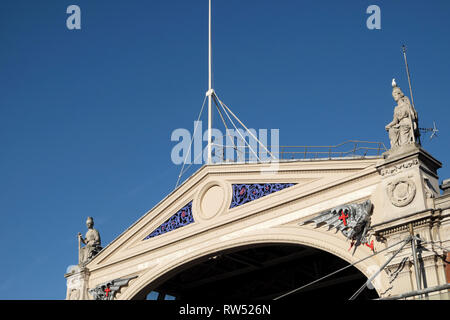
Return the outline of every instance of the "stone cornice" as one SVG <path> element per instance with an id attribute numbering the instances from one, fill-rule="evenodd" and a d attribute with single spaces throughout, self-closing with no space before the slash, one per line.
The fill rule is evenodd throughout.
<path id="1" fill-rule="evenodd" d="M 398 219 L 395 219 L 372 226 L 372 229 L 376 237 L 383 240 L 387 236 L 396 233 L 400 233 L 409 232 L 409 227 L 411 223 L 413 227 L 420 227 L 428 224 L 431 229 L 435 224 L 439 224 L 445 217 L 450 216 L 450 214 L 442 215 L 442 211 L 438 210 L 426 209 L 427 210 L 420 211 Z"/>
<path id="2" fill-rule="evenodd" d="M 428 174 L 438 179 L 437 170 L 442 167 L 442 163 L 429 154 L 429 153 L 419 146 L 415 146 L 411 145 L 406 147 L 401 152 L 390 155 L 384 159 L 378 162 L 376 166 L 381 175 L 388 175 L 395 172 L 396 170 L 400 170 L 405 169 L 418 164 L 413 160 L 417 158 L 420 162 L 420 167 Z"/>

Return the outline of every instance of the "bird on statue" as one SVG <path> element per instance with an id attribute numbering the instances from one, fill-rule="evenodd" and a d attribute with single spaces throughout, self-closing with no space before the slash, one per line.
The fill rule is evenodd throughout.
<path id="1" fill-rule="evenodd" d="M 394 77 L 392 80 L 392 87 L 397 87 L 397 85 Z"/>

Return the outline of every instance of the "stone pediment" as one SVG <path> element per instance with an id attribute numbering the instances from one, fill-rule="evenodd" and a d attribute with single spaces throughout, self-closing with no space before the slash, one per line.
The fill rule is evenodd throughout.
<path id="1" fill-rule="evenodd" d="M 227 164 L 204 166 L 125 231 L 99 253 L 87 266 L 91 272 L 111 265 L 124 262 L 143 255 L 156 253 L 167 246 L 180 244 L 209 233 L 221 232 L 226 233 L 227 228 L 234 229 L 237 222 L 240 227 L 248 227 L 254 217 L 267 217 L 268 211 L 278 215 L 281 209 L 286 212 L 297 207 L 300 201 L 305 207 L 316 201 L 317 197 L 330 200 L 337 194 L 335 188 L 339 187 L 344 192 L 341 186 L 353 182 L 354 188 L 362 187 L 354 182 L 368 175 L 373 175 L 374 179 L 379 179 L 375 166 L 379 158 L 356 160 L 352 159 L 332 160 L 287 161 L 275 165 L 265 164 Z M 233 191 L 235 196 L 248 197 L 233 205 Z M 150 267 L 146 264 L 143 268 Z"/>

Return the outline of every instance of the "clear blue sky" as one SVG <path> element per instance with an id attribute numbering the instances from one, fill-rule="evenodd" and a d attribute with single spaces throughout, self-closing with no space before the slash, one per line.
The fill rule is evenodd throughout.
<path id="1" fill-rule="evenodd" d="M 170 135 L 175 128 L 192 128 L 207 89 L 207 0 L 154 0 L 148 1 L 126 0 L 39 0 L 1 0 L 0 6 L 0 199 L 2 256 L 0 266 L 0 299 L 64 299 L 66 287 L 64 276 L 67 266 L 77 263 L 77 232 L 86 232 L 85 217 L 93 216 L 105 246 L 162 199 L 173 189 L 180 167 L 172 164 Z M 279 128 L 281 145 L 331 145 L 350 139 L 389 142 L 384 127 L 392 118 L 394 103 L 391 94 L 391 79 L 395 77 L 400 87 L 409 95 L 401 51 L 402 43 L 408 44 L 408 58 L 413 78 L 414 96 L 421 127 L 429 127 L 435 119 L 440 130 L 438 138 L 430 142 L 424 137 L 424 148 L 445 165 L 439 172 L 441 179 L 450 177 L 450 89 L 450 2 L 446 0 L 422 1 L 401 0 L 380 1 L 214 0 L 214 86 L 222 99 L 252 128 Z M 82 13 L 81 30 L 70 31 L 66 27 L 66 8 L 73 3 L 79 5 Z M 373 3 L 381 7 L 381 30 L 367 30 L 365 9 Z"/>

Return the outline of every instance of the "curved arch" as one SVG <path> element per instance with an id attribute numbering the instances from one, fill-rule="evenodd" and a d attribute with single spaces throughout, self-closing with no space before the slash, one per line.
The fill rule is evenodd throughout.
<path id="1" fill-rule="evenodd" d="M 119 298 L 124 300 L 138 298 L 142 292 L 150 287 L 155 287 L 166 279 L 175 270 L 183 269 L 183 265 L 187 268 L 194 262 L 198 260 L 215 254 L 215 253 L 224 251 L 239 247 L 263 244 L 295 244 L 310 247 L 324 251 L 336 256 L 350 263 L 353 263 L 366 257 L 372 253 L 362 248 L 357 250 L 354 256 L 348 250 L 349 244 L 340 235 L 328 232 L 318 229 L 311 229 L 296 227 L 281 227 L 259 230 L 243 236 L 242 235 L 227 239 L 217 238 L 214 243 L 209 243 L 204 247 L 193 251 L 184 256 L 179 257 L 171 261 L 167 264 L 157 266 L 148 270 L 139 276 L 124 292 Z M 382 257 L 374 256 L 354 266 L 368 278 L 372 275 L 374 266 L 378 267 L 383 263 Z M 384 273 L 381 273 L 379 279 L 373 285 L 379 295 L 388 289 L 388 281 Z"/>

